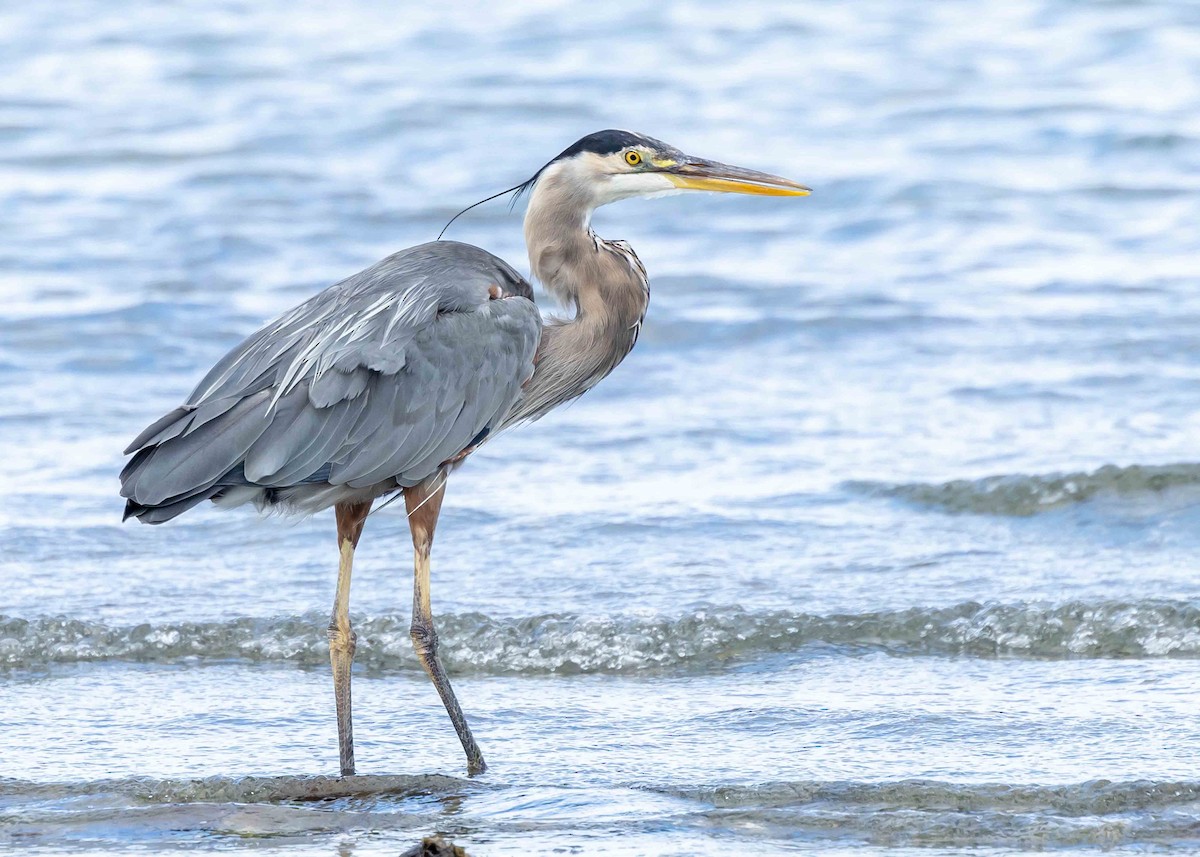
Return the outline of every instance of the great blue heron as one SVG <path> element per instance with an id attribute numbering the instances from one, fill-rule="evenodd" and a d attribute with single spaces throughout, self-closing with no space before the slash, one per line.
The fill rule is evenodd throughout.
<path id="1" fill-rule="evenodd" d="M 781 196 L 806 196 L 810 189 L 781 177 L 692 157 L 650 136 L 609 129 L 581 138 L 513 190 L 530 192 L 524 227 L 532 273 L 574 316 L 542 321 L 529 283 L 504 261 L 475 246 L 442 240 L 403 250 L 328 288 L 252 335 L 218 362 L 182 405 L 149 426 L 124 451 L 134 455 L 120 474 L 126 514 L 155 525 L 171 519 L 204 500 L 308 514 L 334 506 L 341 557 L 329 635 L 342 775 L 354 774 L 350 682 L 356 642 L 348 611 L 352 558 L 373 500 L 400 492 L 404 498 L 416 557 L 411 635 L 417 656 L 438 690 L 466 754 L 469 774 L 486 767 L 440 661 L 430 601 L 430 551 L 448 473 L 497 431 L 512 424 L 536 419 L 587 391 L 615 368 L 634 346 L 648 305 L 648 276 L 628 243 L 602 239 L 589 228 L 593 209 L 623 199 L 698 190 Z"/>

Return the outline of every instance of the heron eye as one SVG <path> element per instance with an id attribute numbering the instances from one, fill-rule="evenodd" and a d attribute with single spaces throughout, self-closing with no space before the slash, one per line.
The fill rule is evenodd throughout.
<path id="1" fill-rule="evenodd" d="M 640 153 L 636 151 L 629 151 L 625 153 L 625 159 L 628 164 L 632 166 L 635 166 L 641 163 L 642 157 Z"/>

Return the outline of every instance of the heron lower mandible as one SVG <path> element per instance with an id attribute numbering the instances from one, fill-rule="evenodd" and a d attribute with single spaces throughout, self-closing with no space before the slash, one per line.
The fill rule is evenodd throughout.
<path id="1" fill-rule="evenodd" d="M 806 196 L 808 188 L 784 178 L 686 155 L 656 139 L 612 129 L 585 136 L 513 190 L 530 192 L 524 227 L 532 273 L 556 299 L 575 311 L 572 318 L 542 321 L 530 284 L 504 261 L 477 247 L 442 240 L 404 250 L 328 288 L 252 335 L 219 361 L 182 405 L 149 426 L 124 451 L 134 456 L 120 473 L 127 517 L 161 524 L 209 498 L 223 507 L 241 504 L 305 514 L 335 507 L 340 563 L 329 633 L 342 775 L 355 771 L 351 719 L 351 665 L 356 647 L 348 609 L 353 555 L 373 500 L 400 492 L 405 501 L 416 556 L 411 637 L 418 657 L 441 696 L 466 753 L 469 774 L 482 772 L 486 766 L 442 666 L 430 601 L 430 552 L 448 473 L 497 431 L 514 423 L 535 419 L 584 393 L 611 372 L 633 348 L 650 299 L 645 270 L 627 242 L 603 240 L 589 228 L 593 209 L 618 200 L 692 190 L 783 196 Z"/>

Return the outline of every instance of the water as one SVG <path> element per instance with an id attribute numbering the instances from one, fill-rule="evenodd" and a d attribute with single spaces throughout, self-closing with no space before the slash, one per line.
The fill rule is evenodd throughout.
<path id="1" fill-rule="evenodd" d="M 1200 8 L 1189 2 L 836 3 L 522 4 L 222 3 L 111 4 L 80 0 L 0 8 L 0 557 L 0 851 L 396 854 L 438 829 L 475 853 L 693 854 L 1200 851 L 1200 592 L 1195 559 L 1200 543 L 1200 295 L 1195 288 L 1200 176 Z M 394 249 L 431 239 L 457 208 L 520 180 L 581 134 L 611 126 L 637 128 L 695 153 L 785 174 L 816 188 L 804 201 L 694 195 L 617 205 L 596 215 L 600 234 L 631 240 L 652 275 L 652 306 L 637 349 L 615 374 L 569 409 L 487 446 L 453 477 L 434 555 L 433 595 L 451 672 L 492 770 L 468 780 L 456 739 L 407 642 L 411 550 L 395 506 L 370 519 L 357 565 L 351 611 L 360 634 L 354 710 L 361 779 L 340 783 L 323 631 L 337 567 L 331 516 L 293 523 L 201 508 L 162 528 L 121 525 L 116 480 L 123 445 L 259 323 Z M 492 203 L 456 223 L 451 233 L 525 266 L 518 214 Z"/>

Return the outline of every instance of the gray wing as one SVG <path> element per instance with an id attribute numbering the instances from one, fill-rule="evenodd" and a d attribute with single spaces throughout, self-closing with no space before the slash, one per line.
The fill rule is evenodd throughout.
<path id="1" fill-rule="evenodd" d="M 121 474 L 122 494 L 128 501 L 126 514 L 157 524 L 230 487 L 289 488 L 317 483 L 359 489 L 391 480 L 398 486 L 415 485 L 499 424 L 520 396 L 521 386 L 531 375 L 542 323 L 528 284 L 509 265 L 480 249 L 455 242 L 435 242 L 403 251 L 326 290 L 257 332 L 218 362 L 181 406 L 146 428 L 125 451 L 134 455 Z"/>

